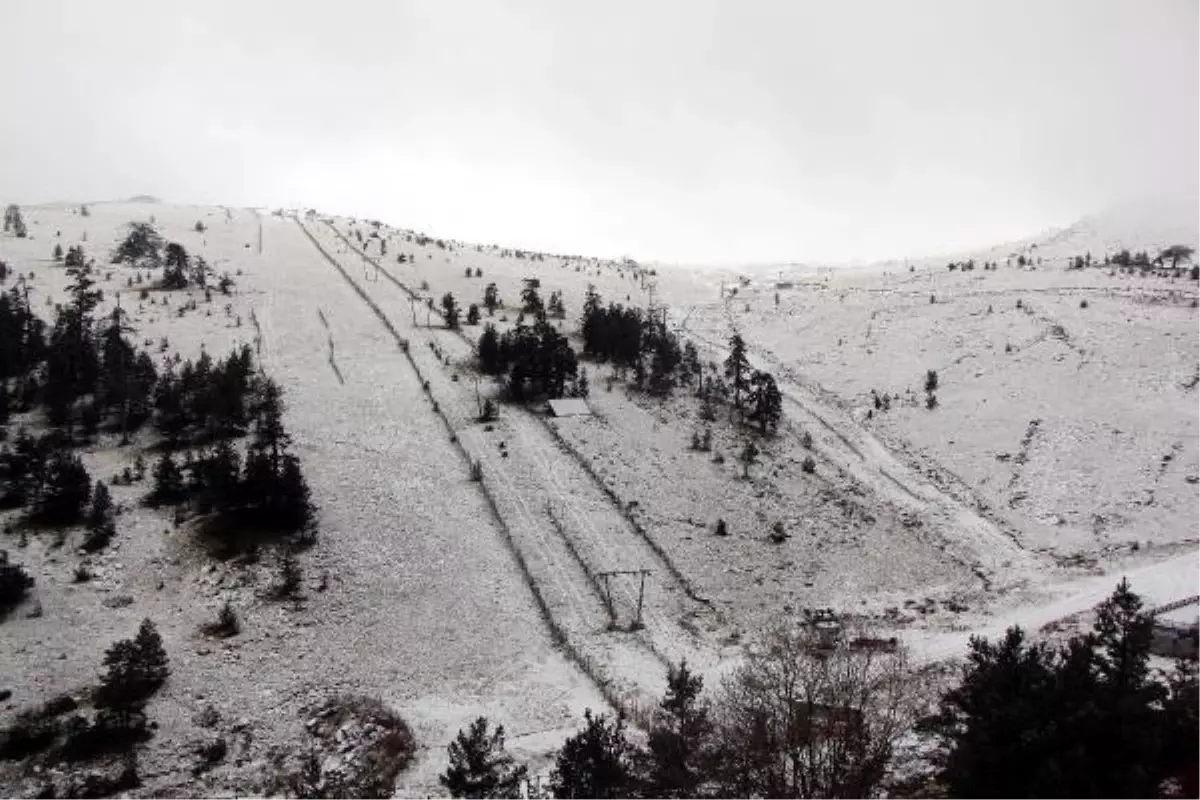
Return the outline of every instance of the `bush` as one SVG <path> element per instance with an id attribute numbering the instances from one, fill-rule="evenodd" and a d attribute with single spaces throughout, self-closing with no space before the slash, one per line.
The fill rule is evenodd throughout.
<path id="1" fill-rule="evenodd" d="M 5 614 L 24 600 L 30 588 L 34 585 L 34 581 L 20 565 L 10 563 L 8 552 L 0 549 L 0 616 Z"/>
<path id="2" fill-rule="evenodd" d="M 222 606 L 215 621 L 208 623 L 202 627 L 202 632 L 206 635 L 224 639 L 238 635 L 240 631 L 240 623 L 236 612 L 227 600 Z"/>
<path id="3" fill-rule="evenodd" d="M 804 474 L 813 474 L 815 471 L 815 460 L 810 456 L 806 456 L 801 463 L 801 469 Z"/>

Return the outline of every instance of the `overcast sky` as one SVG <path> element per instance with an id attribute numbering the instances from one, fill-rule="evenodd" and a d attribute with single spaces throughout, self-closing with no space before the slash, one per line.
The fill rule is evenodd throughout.
<path id="1" fill-rule="evenodd" d="M 287 2 L 7 0 L 0 11 L 0 200 L 23 202 L 112 199 L 146 192 L 174 202 L 307 207 L 374 218 L 447 236 L 572 252 L 682 261 L 850 260 L 929 254 L 1016 238 L 1151 191 L 1197 198 L 1198 20 L 1196 0 L 1127 0 L 787 2 L 489 2 Z"/>

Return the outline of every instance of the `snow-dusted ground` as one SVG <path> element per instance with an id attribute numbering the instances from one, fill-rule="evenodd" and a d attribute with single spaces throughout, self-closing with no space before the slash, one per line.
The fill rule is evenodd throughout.
<path id="1" fill-rule="evenodd" d="M 584 707 L 605 703 L 587 679 L 555 650 L 498 529 L 402 353 L 291 221 L 263 215 L 263 254 L 256 253 L 259 217 L 252 211 L 200 209 L 96 204 L 89 219 L 58 210 L 25 209 L 33 240 L 4 239 L 1 259 L 34 275 L 34 298 L 64 283 L 62 269 L 48 258 L 58 228 L 65 246 L 88 232 L 87 250 L 101 265 L 121 225 L 154 215 L 164 235 L 230 272 L 241 269 L 230 318 L 222 310 L 227 298 L 215 295 L 210 318 L 199 292 L 200 310 L 180 318 L 147 303 L 139 312 L 135 291 L 121 292 L 141 338 L 168 338 L 188 356 L 204 347 L 218 357 L 235 341 L 254 341 L 250 311 L 261 321 L 265 367 L 284 386 L 288 425 L 320 509 L 321 538 L 302 559 L 307 575 L 304 607 L 295 611 L 258 600 L 233 570 L 213 566 L 189 545 L 186 531 L 172 530 L 168 514 L 137 507 L 144 486 L 113 491 L 130 510 L 118 518 L 118 537 L 108 553 L 84 559 L 69 546 L 55 551 L 34 535 L 28 548 L 4 544 L 37 578 L 33 602 L 42 604 L 43 616 L 27 619 L 28 603 L 4 622 L 0 674 L 14 693 L 3 715 L 95 681 L 104 649 L 148 615 L 160 626 L 172 664 L 172 677 L 149 711 L 162 726 L 142 766 L 149 791 L 194 793 L 260 777 L 262 755 L 271 744 L 293 745 L 303 739 L 302 707 L 331 690 L 373 693 L 404 713 L 422 745 L 421 760 L 404 778 L 408 792 L 435 791 L 446 742 L 478 713 L 506 723 L 513 749 L 529 757 L 541 756 L 575 727 Z M 247 720 L 254 739 L 241 770 L 220 769 L 198 784 L 179 765 L 186 743 L 206 733 L 191 720 L 208 703 L 216 707 L 235 754 L 241 754 L 232 727 Z M 196 631 L 228 596 L 244 622 L 242 635 L 221 644 L 203 639 Z M 106 478 L 134 460 L 134 450 L 106 447 L 85 456 L 97 476 Z M 87 560 L 98 576 L 86 585 L 70 584 L 74 565 Z M 327 337 L 333 334 L 342 384 L 327 362 Z M 105 597 L 132 596 L 133 603 L 117 610 L 103 606 Z M 125 268 L 115 268 L 106 293 L 124 285 Z M 204 238 L 190 230 L 199 217 L 211 227 Z M 329 575 L 328 591 L 315 590 L 322 571 Z"/>
<path id="2" fill-rule="evenodd" d="M 0 239 L 0 258 L 33 277 L 35 303 L 60 292 L 66 276 L 48 257 L 60 229 L 63 247 L 80 241 L 101 266 L 124 223 L 154 215 L 165 236 L 238 276 L 235 294 L 178 317 L 183 294 L 169 294 L 170 307 L 139 300 L 118 266 L 105 292 L 119 289 L 143 339 L 169 338 L 172 351 L 221 355 L 237 340 L 257 344 L 266 369 L 285 387 L 288 423 L 320 509 L 321 539 L 304 558 L 307 600 L 296 610 L 257 600 L 250 578 L 227 566 L 212 567 L 165 515 L 136 506 L 142 486 L 114 491 L 127 507 L 112 551 L 90 559 L 98 578 L 84 585 L 69 582 L 80 555 L 35 536 L 24 550 L 4 543 L 35 574 L 43 616 L 28 619 L 25 606 L 4 622 L 0 674 L 15 692 L 3 715 L 94 679 L 104 648 L 149 615 L 158 623 L 173 661 L 172 679 L 149 710 L 162 726 L 144 759 L 148 790 L 164 793 L 249 785 L 268 747 L 300 741 L 303 707 L 329 689 L 377 694 L 412 723 L 424 749 L 399 787 L 406 793 L 436 792 L 446 742 L 475 714 L 503 722 L 519 758 L 539 760 L 606 697 L 637 711 L 662 691 L 665 663 L 684 657 L 714 678 L 737 656 L 737 643 L 767 620 L 828 606 L 901 632 L 924 659 L 954 657 L 972 632 L 994 635 L 1013 622 L 1034 628 L 1094 606 L 1124 573 L 1156 604 L 1197 593 L 1197 313 L 1192 280 L 1064 270 L 1062 259 L 1114 241 L 1135 250 L 1151 244 L 1101 218 L 1018 248 L 1047 260 L 1035 270 L 1012 267 L 962 273 L 930 261 L 839 270 L 792 268 L 775 304 L 777 274 L 760 269 L 732 300 L 718 297 L 737 272 L 658 267 L 654 276 L 627 263 L 551 256 L 536 261 L 489 246 L 415 241 L 411 233 L 382 226 L 386 257 L 364 221 L 160 205 L 96 204 L 86 219 L 69 207 L 25 208 L 32 240 Z M 478 399 L 496 392 L 471 369 L 471 344 L 481 328 L 450 333 L 411 299 L 453 292 L 465 310 L 494 281 L 507 305 L 492 319 L 502 329 L 515 323 L 521 280 L 529 276 L 564 295 L 571 334 L 589 283 L 608 301 L 663 304 L 706 361 L 720 362 L 731 331 L 747 338 L 753 363 L 774 373 L 785 395 L 785 420 L 744 481 L 737 455 L 747 435 L 724 416 L 712 425 L 722 464 L 688 446 L 700 423 L 696 401 L 683 390 L 667 403 L 627 391 L 607 367 L 589 364 L 594 416 L 558 419 L 507 405 L 491 427 L 477 423 Z M 211 702 L 235 748 L 229 764 L 196 784 L 181 769 L 187 743 L 202 734 L 191 718 Z M 196 633 L 228 596 L 240 611 L 244 634 L 215 644 Z M 637 608 L 638 582 L 627 576 L 611 579 L 612 603 L 606 602 L 602 572 L 647 569 L 643 630 L 625 631 Z M 101 478 L 132 462 L 135 453 L 103 443 L 85 457 Z M 926 410 L 921 386 L 927 369 L 939 371 L 938 409 Z M 899 395 L 888 412 L 873 411 L 870 390 Z M 102 599 L 125 594 L 133 604 L 109 609 Z M 483 481 L 470 481 L 468 461 L 481 464 Z M 726 519 L 730 536 L 714 536 L 716 519 Z M 243 717 L 254 739 L 232 731 Z M 768 539 L 778 521 L 789 538 Z M 816 472 L 799 468 L 811 453 Z"/>

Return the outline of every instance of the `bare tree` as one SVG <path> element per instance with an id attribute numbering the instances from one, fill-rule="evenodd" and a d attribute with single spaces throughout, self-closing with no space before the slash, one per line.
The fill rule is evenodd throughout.
<path id="1" fill-rule="evenodd" d="M 897 742 L 911 727 L 920 710 L 923 693 L 907 667 L 906 653 L 893 642 L 866 638 L 828 637 L 814 625 L 791 628 L 780 625 L 769 629 L 747 649 L 745 663 L 725 680 L 717 697 L 714 716 L 718 724 L 722 793 L 728 796 L 794 797 L 869 797 L 879 793 Z"/>

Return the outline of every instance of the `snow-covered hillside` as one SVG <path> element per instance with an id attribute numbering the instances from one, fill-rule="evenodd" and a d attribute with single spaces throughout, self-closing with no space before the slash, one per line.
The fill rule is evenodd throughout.
<path id="1" fill-rule="evenodd" d="M 67 205 L 24 208 L 29 238 L 0 238 L 0 258 L 25 277 L 39 311 L 61 301 L 67 279 L 51 248 L 79 244 L 99 266 L 106 310 L 120 300 L 140 338 L 192 357 L 249 342 L 285 393 L 286 419 L 319 508 L 320 539 L 304 557 L 305 599 L 293 608 L 260 598 L 262 566 L 216 562 L 195 547 L 188 527 L 141 503 L 144 486 L 113 489 L 123 507 L 114 546 L 92 557 L 37 533 L 2 543 L 37 579 L 33 599 L 2 622 L 0 723 L 26 708 L 93 683 L 104 649 L 150 616 L 162 630 L 173 673 L 148 710 L 161 726 L 141 768 L 148 793 L 256 792 L 274 754 L 305 742 L 307 713 L 331 691 L 376 695 L 411 722 L 421 749 L 399 784 L 406 794 L 435 793 L 453 733 L 481 714 L 506 726 L 511 751 L 538 768 L 589 707 L 622 706 L 635 719 L 661 694 L 667 664 L 685 658 L 713 681 L 739 657 L 739 644 L 762 625 L 824 607 L 911 642 L 931 657 L 952 657 L 972 630 L 991 632 L 1010 621 L 1039 625 L 1082 609 L 1117 575 L 1132 570 L 1165 601 L 1195 585 L 1199 458 L 1197 284 L 1187 273 L 1065 267 L 1072 256 L 1197 244 L 1196 226 L 1121 211 L 1092 217 L 1057 233 L 972 254 L 996 269 L 947 270 L 945 258 L 840 270 L 811 267 L 740 272 L 539 254 L 425 237 L 401 227 L 295 211 L 98 202 L 86 218 Z M 732 333 L 745 337 L 752 365 L 774 373 L 784 397 L 784 419 L 743 478 L 744 428 L 723 414 L 714 422 L 711 453 L 689 446 L 704 423 L 688 390 L 663 401 L 634 390 L 608 367 L 584 361 L 592 386 L 589 416 L 550 418 L 538 408 L 503 405 L 497 421 L 479 422 L 479 403 L 499 390 L 477 372 L 473 348 L 482 325 L 450 332 L 424 303 L 451 292 L 465 308 L 494 283 L 505 305 L 487 320 L 503 331 L 516 324 L 521 286 L 530 277 L 564 297 L 561 331 L 574 337 L 585 291 L 593 285 L 606 301 L 667 308 L 673 327 L 698 347 L 707 369 L 719 369 Z M 201 291 L 142 294 L 106 256 L 128 222 L 152 219 L 164 234 L 236 280 L 232 295 L 206 302 Z M 95 476 L 114 474 L 156 443 L 148 430 L 128 448 L 103 435 L 83 456 Z M 197 778 L 189 772 L 194 744 L 215 734 L 229 740 L 230 758 Z M 197 632 L 228 599 L 243 619 L 242 635 L 216 643 Z M 937 372 L 936 407 L 929 408 L 924 383 Z M 95 576 L 85 584 L 71 581 L 81 563 Z M 25 786 L 0 770 L 0 786 Z"/>

